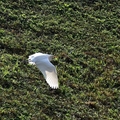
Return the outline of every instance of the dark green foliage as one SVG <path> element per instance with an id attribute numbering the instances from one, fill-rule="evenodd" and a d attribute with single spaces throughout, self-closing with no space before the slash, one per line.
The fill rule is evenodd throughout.
<path id="1" fill-rule="evenodd" d="M 1 0 L 0 3 L 0 119 L 3 120 L 99 120 L 120 120 L 120 18 L 120 4 L 119 0 L 112 0 L 108 1 L 104 0 L 81 0 L 81 2 L 73 0 L 22 0 Z M 56 55 L 52 63 L 56 66 L 58 74 L 60 87 L 58 90 L 51 90 L 44 79 L 43 76 L 35 66 L 28 65 L 27 60 L 28 56 L 36 52 L 41 52 Z"/>

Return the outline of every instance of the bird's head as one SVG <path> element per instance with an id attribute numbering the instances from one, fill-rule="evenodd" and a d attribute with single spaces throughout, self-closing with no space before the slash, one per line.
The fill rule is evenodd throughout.
<path id="1" fill-rule="evenodd" d="M 29 64 L 34 65 L 35 65 L 35 56 L 34 55 L 30 55 L 28 59 Z"/>
<path id="2" fill-rule="evenodd" d="M 29 64 L 35 65 L 35 63 L 39 61 L 41 56 L 43 56 L 43 53 L 36 53 L 34 54 L 29 56 L 28 60 Z"/>

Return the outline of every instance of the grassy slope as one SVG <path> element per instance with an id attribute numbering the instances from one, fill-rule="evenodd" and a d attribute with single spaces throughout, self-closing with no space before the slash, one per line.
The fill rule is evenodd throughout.
<path id="1" fill-rule="evenodd" d="M 0 116 L 1 120 L 16 120 L 20 119 L 25 120 L 36 120 L 38 119 L 45 120 L 49 119 L 54 120 L 81 120 L 92 120 L 96 119 L 103 120 L 103 119 L 110 120 L 118 120 L 120 117 L 120 55 L 120 19 L 117 19 L 120 17 L 119 0 L 107 3 L 105 2 L 89 2 L 89 0 L 84 0 L 80 2 L 64 2 L 57 0 L 49 1 L 45 2 L 45 0 L 29 0 L 18 0 L 18 3 L 14 0 L 0 0 L 0 16 L 1 14 L 0 23 Z M 55 59 L 53 61 L 57 68 L 59 78 L 60 88 L 59 90 L 50 90 L 43 77 L 36 67 L 28 65 L 26 61 L 29 55 L 36 52 L 50 53 L 55 55 Z"/>

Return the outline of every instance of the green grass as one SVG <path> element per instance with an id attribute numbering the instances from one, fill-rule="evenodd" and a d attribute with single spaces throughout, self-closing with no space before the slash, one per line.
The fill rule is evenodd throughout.
<path id="1" fill-rule="evenodd" d="M 82 0 L 79 2 L 64 0 L 60 1 L 60 0 L 47 1 L 43 0 L 20 0 L 16 1 L 12 0 L 0 0 L 0 12 L 1 16 L 0 21 L 0 119 L 3 120 L 119 120 L 120 118 L 120 21 L 119 17 L 120 9 L 120 4 L 119 0 L 107 2 L 103 0 L 99 1 Z M 55 55 L 55 58 L 52 62 L 56 67 L 58 73 L 60 89 L 56 90 L 51 90 L 38 69 L 34 66 L 28 65 L 27 60 L 28 56 L 36 52 L 41 52 Z"/>

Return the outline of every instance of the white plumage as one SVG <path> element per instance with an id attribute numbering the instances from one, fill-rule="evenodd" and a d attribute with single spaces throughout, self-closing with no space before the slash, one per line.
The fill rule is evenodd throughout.
<path id="1" fill-rule="evenodd" d="M 41 71 L 44 76 L 44 77 L 49 85 L 50 85 L 51 88 L 57 89 L 59 87 L 58 82 L 57 72 L 55 66 L 50 62 L 52 59 L 53 55 L 46 54 L 40 53 L 36 53 L 34 54 L 29 56 L 28 60 L 29 62 L 29 64 L 36 65 L 40 71 Z"/>

